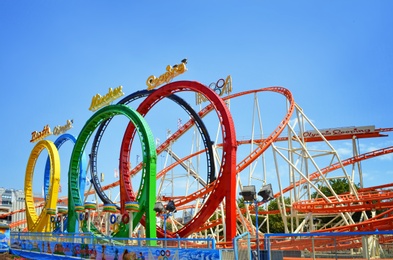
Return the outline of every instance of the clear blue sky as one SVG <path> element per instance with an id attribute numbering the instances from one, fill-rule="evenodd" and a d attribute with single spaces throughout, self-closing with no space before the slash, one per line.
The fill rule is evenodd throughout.
<path id="1" fill-rule="evenodd" d="M 35 1 L 1 0 L 0 5 L 0 82 L 2 97 L 0 107 L 2 114 L 0 164 L 1 179 L 0 186 L 8 188 L 23 189 L 27 161 L 34 144 L 30 143 L 31 132 L 41 130 L 46 123 L 51 126 L 64 125 L 67 119 L 74 119 L 74 128 L 69 132 L 77 136 L 86 121 L 93 114 L 88 109 L 92 97 L 97 93 L 104 94 L 111 88 L 123 85 L 123 91 L 127 94 L 146 88 L 145 82 L 148 76 L 161 74 L 167 64 L 174 64 L 187 57 L 189 70 L 178 79 L 195 80 L 206 84 L 231 74 L 233 81 L 233 92 L 272 86 L 282 86 L 291 90 L 296 101 L 319 128 L 374 125 L 378 128 L 393 127 L 391 111 L 393 79 L 393 1 L 387 0 L 364 1 L 360 0 L 304 1 L 122 1 Z M 376 184 L 392 182 L 392 157 L 386 156 L 378 169 L 370 169 Z M 380 148 L 393 145 L 392 137 L 369 141 L 366 145 Z M 248 126 L 236 126 L 240 129 Z"/>

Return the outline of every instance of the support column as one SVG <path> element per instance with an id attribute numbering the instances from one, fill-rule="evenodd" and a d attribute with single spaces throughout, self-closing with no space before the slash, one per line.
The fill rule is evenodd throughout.
<path id="1" fill-rule="evenodd" d="M 86 202 L 84 205 L 85 209 L 88 211 L 88 215 L 87 224 L 88 232 L 92 231 L 91 230 L 91 224 L 92 216 L 91 212 L 94 210 L 96 210 L 96 203 L 92 202 Z"/>

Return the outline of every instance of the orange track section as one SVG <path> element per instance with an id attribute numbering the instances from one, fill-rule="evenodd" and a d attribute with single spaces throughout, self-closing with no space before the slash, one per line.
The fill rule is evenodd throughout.
<path id="1" fill-rule="evenodd" d="M 345 166 L 368 159 L 383 155 L 388 154 L 393 152 L 393 147 L 387 147 L 389 148 L 385 148 L 377 150 L 347 159 L 343 161 L 340 163 L 336 163 L 324 168 L 319 171 L 321 172 L 316 172 L 312 174 L 309 176 L 309 180 L 313 180 L 321 175 L 326 174 L 343 166 Z M 305 183 L 307 181 L 304 179 L 302 179 L 284 189 L 282 193 L 280 192 L 275 194 L 274 197 L 276 198 L 298 186 Z"/>
<path id="2" fill-rule="evenodd" d="M 297 202 L 293 204 L 293 208 L 301 212 L 324 213 L 351 212 L 355 212 L 362 211 L 384 209 L 393 207 L 393 190 L 373 190 L 375 191 L 370 191 L 358 193 L 358 196 L 354 196 L 353 194 L 341 194 L 337 197 L 327 197 L 331 201 L 326 203 L 326 200 L 321 198 L 312 200 Z"/>

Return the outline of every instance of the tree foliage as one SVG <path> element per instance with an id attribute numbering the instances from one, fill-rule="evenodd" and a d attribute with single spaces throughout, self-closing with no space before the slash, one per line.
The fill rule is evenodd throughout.
<path id="1" fill-rule="evenodd" d="M 329 182 L 329 184 L 332 188 L 335 194 L 339 195 L 350 191 L 349 183 L 347 179 L 331 179 L 327 182 Z M 318 185 L 318 189 L 326 196 L 328 197 L 333 196 L 333 193 L 331 189 L 327 186 Z M 317 198 L 319 194 L 316 192 L 315 191 L 312 195 L 312 198 Z M 359 185 L 356 185 L 355 183 L 355 188 L 358 189 Z"/>

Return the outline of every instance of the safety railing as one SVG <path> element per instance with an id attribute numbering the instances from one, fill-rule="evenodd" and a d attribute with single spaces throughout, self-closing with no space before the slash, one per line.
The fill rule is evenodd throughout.
<path id="1" fill-rule="evenodd" d="M 264 245 L 259 258 L 269 260 L 271 259 L 278 260 L 284 259 L 289 260 L 294 260 L 307 258 L 312 259 L 360 259 L 393 258 L 393 231 L 368 231 L 366 232 L 333 232 L 329 233 L 325 232 L 294 234 L 265 234 L 264 239 Z"/>
<path id="2" fill-rule="evenodd" d="M 221 252 L 216 247 L 214 238 L 159 238 L 155 239 L 143 238 L 118 238 L 102 236 L 96 236 L 91 233 L 55 233 L 11 232 L 10 237 L 10 241 L 11 251 L 15 254 L 28 258 L 32 258 L 37 257 L 37 254 L 44 258 L 44 256 L 58 258 L 62 256 L 67 257 L 73 257 L 101 259 L 106 258 L 111 259 L 115 258 L 119 259 L 123 254 L 131 254 L 130 258 L 143 256 L 147 259 L 163 259 L 172 257 L 176 255 L 182 255 L 191 259 L 196 256 L 203 256 L 209 259 L 221 259 Z"/>

